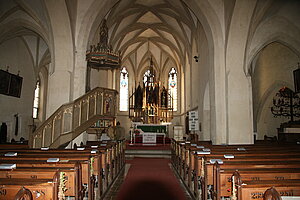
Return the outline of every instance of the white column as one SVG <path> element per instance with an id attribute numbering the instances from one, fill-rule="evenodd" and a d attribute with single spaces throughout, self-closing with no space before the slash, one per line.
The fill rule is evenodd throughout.
<path id="1" fill-rule="evenodd" d="M 234 9 L 228 39 L 226 56 L 227 96 L 228 101 L 227 104 L 228 128 L 227 132 L 228 136 L 227 141 L 228 144 L 240 144 L 244 143 L 246 144 L 253 143 L 253 133 L 252 100 L 252 94 L 251 81 L 250 77 L 247 77 L 244 68 L 245 62 L 244 60 L 246 52 L 246 44 L 248 37 L 250 24 L 256 1 L 237 1 Z"/>
<path id="2" fill-rule="evenodd" d="M 86 78 L 87 67 L 87 63 L 85 59 L 86 53 L 85 55 L 86 50 L 82 49 L 81 50 L 77 50 L 75 56 L 75 63 L 73 79 L 73 85 L 74 89 L 73 94 L 73 100 L 85 94 Z"/>

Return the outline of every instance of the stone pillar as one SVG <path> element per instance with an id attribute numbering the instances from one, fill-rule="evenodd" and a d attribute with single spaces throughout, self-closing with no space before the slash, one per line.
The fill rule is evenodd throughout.
<path id="1" fill-rule="evenodd" d="M 87 70 L 87 63 L 85 59 L 86 53 L 85 55 L 86 50 L 84 49 L 79 49 L 81 50 L 76 50 L 75 59 L 75 65 L 73 75 L 73 88 L 74 88 L 72 100 L 76 99 L 84 94 L 85 94 L 86 90 L 87 82 L 91 83 L 90 82 L 90 80 L 88 80 L 87 79 L 87 74 L 86 76 Z M 89 74 L 89 79 L 90 79 L 90 75 Z"/>
<path id="2" fill-rule="evenodd" d="M 68 103 L 70 100 L 70 84 L 71 74 L 66 70 L 64 70 L 56 69 L 54 73 L 48 77 L 48 93 L 47 106 L 46 119 L 63 104 Z M 56 67 L 59 68 L 59 66 Z"/>
<path id="3" fill-rule="evenodd" d="M 227 135 L 227 144 L 248 144 L 253 143 L 253 132 L 252 99 L 252 94 L 251 79 L 244 70 L 246 50 L 246 43 L 248 38 L 249 30 L 253 12 L 255 7 L 256 1 L 237 1 L 233 13 L 228 38 L 226 57 L 226 72 L 227 104 L 227 122 L 228 126 Z"/>

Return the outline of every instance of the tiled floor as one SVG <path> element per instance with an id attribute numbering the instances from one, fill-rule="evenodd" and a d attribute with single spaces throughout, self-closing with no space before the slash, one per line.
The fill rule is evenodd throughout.
<path id="1" fill-rule="evenodd" d="M 104 198 L 104 200 L 112 200 L 116 199 L 118 192 L 125 178 L 130 167 L 130 164 L 126 164 L 124 169 L 121 171 L 119 176 L 114 183 L 109 191 Z M 180 184 L 184 190 L 186 195 L 186 200 L 192 200 L 192 199 L 188 192 L 185 188 L 182 182 L 179 179 Z M 178 178 L 171 165 L 170 163 L 170 167 L 174 173 L 177 178 Z"/>

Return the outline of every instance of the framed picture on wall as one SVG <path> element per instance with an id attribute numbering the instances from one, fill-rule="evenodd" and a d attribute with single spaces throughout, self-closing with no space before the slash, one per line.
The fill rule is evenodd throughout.
<path id="1" fill-rule="evenodd" d="M 9 93 L 9 86 L 10 78 L 11 74 L 9 72 L 2 70 L 0 70 L 0 94 L 3 94 L 8 95 Z"/>
<path id="2" fill-rule="evenodd" d="M 23 78 L 17 75 L 13 75 L 12 73 L 11 77 L 9 90 L 9 94 L 10 96 L 19 97 L 20 99 L 21 94 L 22 84 Z"/>
<path id="3" fill-rule="evenodd" d="M 20 98 L 21 94 L 22 84 L 23 78 L 18 75 L 15 75 L 3 70 L 0 70 L 0 94 L 2 94 L 6 95 Z"/>

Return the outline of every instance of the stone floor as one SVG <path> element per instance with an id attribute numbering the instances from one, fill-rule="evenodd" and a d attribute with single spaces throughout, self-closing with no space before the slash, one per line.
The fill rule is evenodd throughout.
<path id="1" fill-rule="evenodd" d="M 118 177 L 115 181 L 111 187 L 111 188 L 108 192 L 104 198 L 104 200 L 115 200 L 117 196 L 119 190 L 127 174 L 130 167 L 130 164 L 126 164 L 124 168 L 120 173 Z M 184 190 L 186 195 L 186 200 L 192 200 L 192 198 L 189 194 L 184 185 L 175 172 L 171 164 L 169 165 L 171 169 L 174 173 L 174 174 L 179 180 L 180 184 Z"/>

